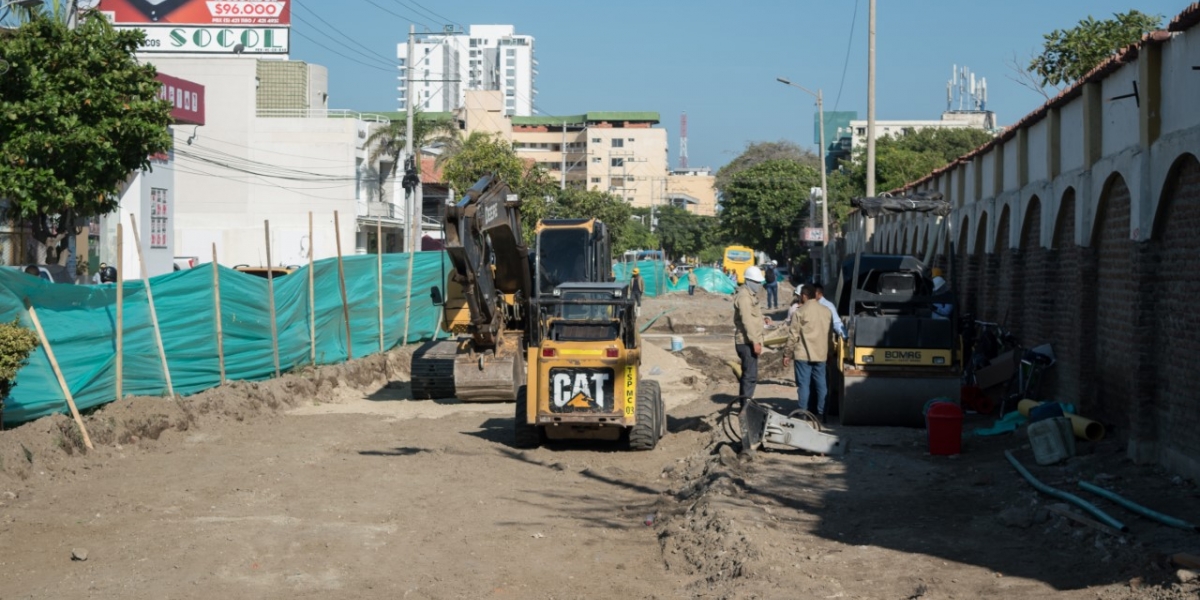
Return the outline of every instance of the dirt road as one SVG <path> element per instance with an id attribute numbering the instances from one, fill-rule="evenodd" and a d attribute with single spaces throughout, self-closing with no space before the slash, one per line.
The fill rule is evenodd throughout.
<path id="1" fill-rule="evenodd" d="M 1001 458 L 1008 447 L 1033 466 L 1020 437 L 969 438 L 964 455 L 953 459 L 926 455 L 923 430 L 874 428 L 839 431 L 852 441 L 849 455 L 835 459 L 776 449 L 746 461 L 722 435 L 717 413 L 736 388 L 726 364 L 732 349 L 707 329 L 720 324 L 723 299 L 697 297 L 678 327 L 703 327 L 680 356 L 665 352 L 667 330 L 651 329 L 643 372 L 663 381 L 672 431 L 654 452 L 631 453 L 606 445 L 557 445 L 524 452 L 510 447 L 512 405 L 412 401 L 407 390 L 407 350 L 259 384 L 235 384 L 174 403 L 161 399 L 128 399 L 87 417 L 97 448 L 84 454 L 70 419 L 55 416 L 0 434 L 0 598 L 955 598 L 1196 598 L 1196 583 L 1180 584 L 1166 553 L 1200 550 L 1200 535 L 1167 529 L 1104 504 L 1132 530 L 1113 537 L 1059 516 Z M 1093 446 L 1064 466 L 1034 468 L 1046 482 L 1066 488 L 1081 478 L 1097 481 L 1166 512 L 1200 522 L 1200 494 L 1194 484 L 1127 463 L 1114 440 Z M 758 395 L 784 409 L 791 406 L 795 388 L 769 383 Z M 651 301 L 642 313 L 650 318 L 668 306 Z"/>

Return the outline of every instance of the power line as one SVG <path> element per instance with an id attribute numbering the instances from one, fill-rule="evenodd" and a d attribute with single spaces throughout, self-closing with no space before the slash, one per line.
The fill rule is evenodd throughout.
<path id="1" fill-rule="evenodd" d="M 346 49 L 356 53 L 370 60 L 381 62 L 393 67 L 395 66 L 395 60 L 384 56 L 373 51 L 354 40 L 326 21 L 316 14 L 309 11 L 313 17 L 317 19 L 330 29 L 368 51 L 366 52 L 347 46 L 342 42 L 337 40 L 327 33 L 323 31 L 317 26 L 307 20 L 299 14 L 293 15 L 298 19 L 334 42 L 341 45 Z"/>
<path id="2" fill-rule="evenodd" d="M 392 11 L 380 5 L 372 0 L 364 0 L 368 3 L 385 12 L 403 20 L 420 25 L 431 31 L 436 28 L 430 26 L 430 24 L 424 21 L 418 19 L 414 19 L 409 17 Z"/>
<path id="3" fill-rule="evenodd" d="M 834 106 L 834 112 L 837 111 L 845 81 L 851 52 L 859 2 L 855 0 L 855 6 L 848 38 L 848 44 L 841 79 L 837 96 Z"/>
<path id="4" fill-rule="evenodd" d="M 417 11 L 418 9 L 428 15 L 435 19 L 439 19 L 443 22 L 453 25 L 458 25 L 461 29 L 462 25 L 435 13 L 415 1 L 412 3 L 418 6 L 414 7 L 400 0 L 392 0 L 395 2 L 411 10 Z"/>
<path id="5" fill-rule="evenodd" d="M 390 69 L 367 63 L 353 57 L 334 50 L 298 31 L 294 30 L 291 32 L 301 37 L 318 46 L 346 59 L 366 67 L 385 72 L 394 73 L 394 69 Z"/>

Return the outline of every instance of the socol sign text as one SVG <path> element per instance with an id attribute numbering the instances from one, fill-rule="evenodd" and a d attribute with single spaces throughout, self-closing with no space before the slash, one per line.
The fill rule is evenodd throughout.
<path id="1" fill-rule="evenodd" d="M 289 49 L 289 30 L 285 27 L 223 27 L 152 26 L 138 28 L 146 32 L 146 39 L 139 51 L 146 53 L 216 53 L 227 54 L 234 53 L 238 45 L 242 45 L 239 52 L 246 54 L 274 54 L 287 53 Z"/>

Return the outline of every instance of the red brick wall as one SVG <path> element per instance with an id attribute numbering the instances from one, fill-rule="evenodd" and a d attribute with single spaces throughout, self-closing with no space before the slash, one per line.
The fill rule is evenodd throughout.
<path id="1" fill-rule="evenodd" d="M 1197 268 L 1200 251 L 1200 164 L 1193 156 L 1182 160 L 1175 176 L 1167 183 L 1151 246 L 1158 253 L 1151 307 L 1150 365 L 1147 370 L 1153 373 L 1154 386 L 1151 403 L 1156 414 L 1158 440 L 1161 447 L 1185 456 L 1200 457 L 1200 392 L 1194 373 L 1197 369 L 1196 357 L 1200 355 L 1200 275 Z"/>
<path id="2" fill-rule="evenodd" d="M 1018 317 L 1014 322 L 1014 328 L 1025 346 L 1032 346 L 1052 340 L 1050 329 L 1053 324 L 1052 313 L 1054 306 L 1053 282 L 1047 277 L 1051 270 L 1047 250 L 1041 247 L 1039 242 L 1042 229 L 1040 200 L 1035 196 L 1030 200 L 1022 229 L 1018 256 L 1020 260 L 1019 273 L 1014 282 L 1014 295 L 1020 308 L 1013 313 Z"/>
<path id="3" fill-rule="evenodd" d="M 1131 280 L 1133 276 L 1132 261 L 1133 243 L 1130 239 L 1130 193 L 1122 177 L 1115 174 L 1100 199 L 1095 226 L 1094 246 L 1097 257 L 1097 276 L 1092 287 L 1084 287 L 1096 296 L 1096 345 L 1092 350 L 1095 356 L 1093 377 L 1096 384 L 1095 404 L 1100 416 L 1121 427 L 1128 425 L 1128 407 L 1134 390 L 1130 384 L 1137 366 L 1136 356 L 1137 352 L 1133 337 L 1136 317 L 1134 308 L 1137 292 Z"/>

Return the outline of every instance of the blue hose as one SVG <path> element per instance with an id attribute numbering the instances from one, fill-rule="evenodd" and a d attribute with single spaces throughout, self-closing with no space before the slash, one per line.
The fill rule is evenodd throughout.
<path id="1" fill-rule="evenodd" d="M 1115 519 L 1092 504 L 1074 495 L 1049 486 L 1039 481 L 1027 470 L 1023 467 L 1010 451 L 1006 450 L 1005 455 L 1014 468 L 1037 490 L 1047 495 L 1072 503 L 1095 517 L 1105 524 L 1122 532 L 1127 532 L 1129 527 Z"/>
<path id="2" fill-rule="evenodd" d="M 1138 514 L 1166 525 L 1195 532 L 1200 530 L 1197 526 L 1189 522 L 1160 513 L 1129 500 L 1109 490 L 1081 480 L 1078 485 L 1086 490 L 1092 492 L 1116 503 Z"/>

